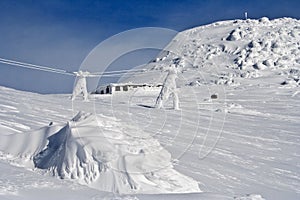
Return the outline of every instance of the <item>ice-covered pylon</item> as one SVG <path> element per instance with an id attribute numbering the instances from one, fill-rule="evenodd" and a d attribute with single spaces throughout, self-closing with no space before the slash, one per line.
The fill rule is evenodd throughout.
<path id="1" fill-rule="evenodd" d="M 73 101 L 76 97 L 77 96 L 82 93 L 83 95 L 84 100 L 88 100 L 88 96 L 87 87 L 86 78 L 90 73 L 86 71 L 87 72 L 79 71 L 78 72 L 74 72 L 75 76 L 76 74 L 77 80 L 77 81 L 73 90 L 72 97 L 72 99 Z"/>
<path id="2" fill-rule="evenodd" d="M 179 108 L 179 100 L 177 92 L 177 88 L 176 84 L 177 74 L 176 66 L 174 65 L 172 65 L 165 80 L 164 81 L 162 88 L 156 101 L 156 107 L 158 108 L 162 108 L 164 103 L 171 97 L 173 98 L 173 109 L 178 110 Z"/>

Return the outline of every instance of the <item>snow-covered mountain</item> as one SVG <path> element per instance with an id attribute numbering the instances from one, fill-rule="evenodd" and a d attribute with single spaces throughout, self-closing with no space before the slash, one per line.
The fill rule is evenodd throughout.
<path id="1" fill-rule="evenodd" d="M 180 110 L 170 110 L 172 102 L 167 102 L 164 109 L 153 109 L 159 90 L 146 90 L 142 88 L 112 95 L 93 95 L 87 103 L 78 98 L 72 102 L 68 95 L 41 95 L 0 87 L 0 148 L 1 152 L 0 169 L 0 197 L 10 199 L 39 199 L 42 191 L 49 193 L 49 199 L 135 199 L 283 199 L 300 199 L 300 157 L 299 152 L 300 90 L 300 20 L 285 18 L 273 20 L 262 18 L 258 20 L 236 20 L 220 22 L 187 30 L 178 34 L 159 56 L 146 66 L 144 72 L 124 77 L 121 82 L 154 83 L 162 83 L 171 65 L 176 66 L 178 73 L 177 85 L 180 105 Z"/>
<path id="2" fill-rule="evenodd" d="M 142 81 L 147 82 L 162 82 L 163 77 L 151 75 L 157 71 L 166 71 L 172 64 L 176 64 L 182 71 L 181 85 L 195 85 L 208 84 L 231 85 L 238 85 L 244 79 L 263 77 L 271 77 L 280 84 L 292 87 L 300 85 L 299 79 L 300 75 L 299 67 L 300 63 L 300 24 L 299 20 L 288 18 L 283 18 L 272 20 L 265 17 L 258 20 L 234 20 L 219 22 L 195 28 L 179 33 L 160 55 L 149 64 L 147 66 L 149 74 L 144 73 L 129 77 L 126 81 L 138 82 Z"/>

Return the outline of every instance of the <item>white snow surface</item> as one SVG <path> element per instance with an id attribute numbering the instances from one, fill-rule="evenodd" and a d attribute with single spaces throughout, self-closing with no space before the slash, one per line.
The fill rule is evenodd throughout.
<path id="1" fill-rule="evenodd" d="M 143 89 L 110 95 L 91 95 L 88 102 L 77 99 L 72 102 L 67 95 L 41 95 L 0 87 L 0 148 L 1 152 L 0 167 L 0 199 L 105 199 L 253 199 L 300 199 L 300 123 L 300 92 L 299 88 L 300 66 L 300 23 L 297 19 L 283 18 L 272 20 L 263 18 L 258 20 L 235 20 L 220 22 L 195 28 L 179 33 L 160 55 L 145 67 L 145 73 L 123 78 L 125 82 L 152 83 L 162 83 L 170 66 L 176 64 L 179 69 L 177 82 L 180 110 L 172 110 L 172 101 L 166 102 L 163 109 L 153 109 L 159 91 L 147 91 Z"/>
<path id="2" fill-rule="evenodd" d="M 115 118 L 98 115 L 98 116 L 88 113 L 79 112 L 75 117 L 64 126 L 57 131 L 57 127 L 50 126 L 33 132 L 0 136 L 1 142 L 0 149 L 7 154 L 24 157 L 28 157 L 33 160 L 34 167 L 41 169 L 46 169 L 49 174 L 65 179 L 73 179 L 83 184 L 87 184 L 91 187 L 104 191 L 122 194 L 135 193 L 165 193 L 200 192 L 197 182 L 179 173 L 174 170 L 171 161 L 171 155 L 160 146 L 159 142 L 140 130 L 133 127 L 129 127 L 131 132 L 125 129 L 126 125 L 119 122 Z"/>

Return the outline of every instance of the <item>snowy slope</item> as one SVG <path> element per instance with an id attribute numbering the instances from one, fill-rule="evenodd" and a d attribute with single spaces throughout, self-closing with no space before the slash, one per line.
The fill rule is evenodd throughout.
<path id="1" fill-rule="evenodd" d="M 168 102 L 164 109 L 152 109 L 159 91 L 146 91 L 142 89 L 113 95 L 95 95 L 88 103 L 78 99 L 72 103 L 68 95 L 39 95 L 0 87 L 0 139 L 1 154 L 0 168 L 3 173 L 0 178 L 0 198 L 17 199 L 37 199 L 42 191 L 57 195 L 55 191 L 61 189 L 65 190 L 58 199 L 97 199 L 300 199 L 300 159 L 299 148 L 300 108 L 299 104 L 300 96 L 299 86 L 300 64 L 300 24 L 298 20 L 286 18 L 271 20 L 264 18 L 259 20 L 241 20 L 220 22 L 188 30 L 178 34 L 163 53 L 146 66 L 147 72 L 129 77 L 124 77 L 122 81 L 141 82 L 162 82 L 170 65 L 175 63 L 179 70 L 178 79 L 180 106 L 181 110 L 171 110 L 172 102 Z M 190 180 L 195 179 L 203 193 L 181 194 L 138 194 L 121 196 L 117 194 L 103 192 L 103 190 L 118 191 L 104 188 L 114 186 L 111 182 L 92 181 L 88 184 L 82 179 L 75 177 L 72 181 L 72 173 L 67 173 L 67 179 L 63 180 L 52 178 L 49 171 L 61 177 L 57 168 L 65 163 L 63 169 L 67 170 L 65 164 L 76 163 L 80 166 L 80 161 L 58 160 L 55 152 L 61 152 L 61 148 L 73 155 L 72 150 L 84 149 L 92 159 L 94 150 L 104 150 L 107 146 L 110 151 L 122 156 L 128 149 L 128 144 L 135 141 L 143 149 L 162 149 L 170 153 L 171 158 L 156 162 L 146 161 L 157 168 L 158 163 L 166 162 L 173 166 L 170 171 Z M 81 128 L 81 132 L 88 133 L 81 142 L 68 122 L 80 111 L 92 114 Z M 170 190 L 164 189 L 173 181 L 168 177 L 161 174 L 156 179 L 156 184 L 161 186 L 160 191 L 156 190 L 149 193 L 174 192 L 189 192 L 189 189 L 175 190 L 176 180 Z M 92 139 L 98 131 L 86 132 L 88 126 L 91 131 L 100 128 L 106 139 L 111 135 L 117 138 L 111 143 L 106 143 Z M 145 163 L 135 160 L 133 165 L 131 160 L 127 161 L 134 170 L 141 170 L 133 166 L 140 166 Z M 116 146 L 119 135 L 126 144 L 123 148 Z M 142 141 L 145 135 L 153 146 L 148 146 Z M 70 140 L 63 139 L 68 131 L 71 135 Z M 44 169 L 33 169 L 34 163 Z M 70 148 L 63 146 L 64 142 L 70 143 Z M 155 158 L 164 157 L 165 153 L 161 153 Z M 183 185 L 188 186 L 185 181 L 178 181 Z M 65 129 L 64 134 L 59 135 L 61 129 Z M 99 142 L 102 146 L 92 146 Z M 65 181 L 71 186 L 63 186 Z M 111 173 L 108 177 L 114 176 L 121 177 Z M 139 184 L 143 178 L 138 177 Z M 43 184 L 39 184 L 38 180 L 42 180 Z M 212 99 L 213 93 L 217 98 Z M 51 121 L 54 125 L 48 126 Z"/>
<path id="2" fill-rule="evenodd" d="M 182 77 L 178 85 L 220 84 L 221 85 L 236 85 L 240 84 L 240 79 L 245 79 L 263 77 L 270 77 L 279 84 L 285 85 L 289 87 L 295 87 L 300 84 L 299 80 L 300 74 L 299 68 L 300 64 L 300 23 L 297 19 L 285 18 L 276 19 L 271 21 L 267 18 L 262 18 L 258 20 L 234 20 L 215 23 L 195 28 L 179 33 L 160 55 L 151 63 L 147 65 L 148 73 L 139 74 L 121 81 L 144 82 L 162 82 L 164 76 L 160 75 L 162 71 L 166 71 L 173 64 L 177 64 L 178 68 L 182 70 Z"/>

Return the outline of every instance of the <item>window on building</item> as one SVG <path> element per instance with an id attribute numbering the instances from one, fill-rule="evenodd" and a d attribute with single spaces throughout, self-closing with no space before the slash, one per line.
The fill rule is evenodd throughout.
<path id="1" fill-rule="evenodd" d="M 123 86 L 123 91 L 128 91 L 128 86 Z"/>
<path id="2" fill-rule="evenodd" d="M 115 91 L 120 91 L 120 86 L 116 86 L 115 89 Z"/>

